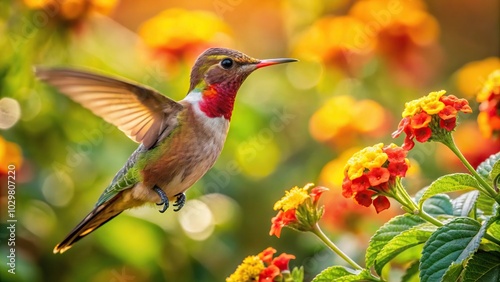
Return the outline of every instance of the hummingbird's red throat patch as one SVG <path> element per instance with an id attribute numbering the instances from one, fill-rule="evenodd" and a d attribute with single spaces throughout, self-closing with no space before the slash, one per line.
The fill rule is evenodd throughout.
<path id="1" fill-rule="evenodd" d="M 209 85 L 206 89 L 202 91 L 202 99 L 199 104 L 200 110 L 204 113 L 210 118 L 223 117 L 227 120 L 231 119 L 236 93 L 237 90 L 227 89 L 220 87 L 220 85 Z"/>

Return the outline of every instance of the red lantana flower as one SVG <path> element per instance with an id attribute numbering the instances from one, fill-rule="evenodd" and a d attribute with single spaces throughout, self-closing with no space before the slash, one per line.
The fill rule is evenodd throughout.
<path id="1" fill-rule="evenodd" d="M 390 203 L 386 196 L 391 195 L 392 190 L 397 178 L 405 177 L 409 162 L 406 158 L 406 150 L 393 144 L 386 147 L 381 143 L 374 146 L 366 148 L 354 154 L 348 161 L 344 169 L 344 178 L 342 186 L 342 193 L 344 197 L 353 197 L 357 203 L 363 206 L 368 207 L 373 204 L 377 213 L 389 208 Z"/>
<path id="2" fill-rule="evenodd" d="M 256 281 L 261 282 L 284 281 L 290 281 L 289 261 L 296 258 L 294 255 L 283 253 L 277 257 L 273 258 L 273 256 L 276 252 L 275 248 L 269 247 L 262 252 L 255 256 L 249 256 L 244 259 L 242 263 L 237 267 L 236 271 L 227 278 L 226 277 L 226 282 L 241 282 Z"/>
<path id="3" fill-rule="evenodd" d="M 289 225 L 290 223 L 298 221 L 297 220 L 296 213 L 295 209 L 290 209 L 285 212 L 281 210 L 280 210 L 276 216 L 271 219 L 272 223 L 270 233 L 271 236 L 274 235 L 279 238 L 281 233 L 281 229 L 285 226 Z"/>
<path id="4" fill-rule="evenodd" d="M 414 146 L 414 139 L 421 143 L 434 140 L 438 141 L 442 140 L 443 136 L 454 130 L 456 126 L 456 119 L 458 112 L 468 113 L 472 112 L 467 100 L 458 98 L 453 95 L 449 95 L 445 96 L 446 91 L 442 90 L 436 92 L 432 92 L 428 95 L 416 100 L 406 103 L 404 112 L 402 113 L 403 118 L 399 124 L 397 129 L 391 136 L 396 139 L 400 134 L 404 132 L 406 136 L 402 147 L 406 150 L 411 150 Z"/>
<path id="5" fill-rule="evenodd" d="M 308 184 L 301 188 L 295 187 L 285 192 L 285 196 L 274 204 L 274 208 L 278 213 L 271 221 L 270 236 L 275 235 L 279 238 L 281 233 L 281 229 L 286 226 L 301 231 L 310 231 L 315 224 L 319 221 L 323 213 L 323 207 L 318 207 L 318 201 L 323 192 L 329 190 L 327 188 L 319 186 L 313 187 L 313 184 Z"/>

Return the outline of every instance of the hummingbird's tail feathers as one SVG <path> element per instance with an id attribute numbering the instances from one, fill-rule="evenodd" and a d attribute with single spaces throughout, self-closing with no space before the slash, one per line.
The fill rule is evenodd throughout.
<path id="1" fill-rule="evenodd" d="M 94 208 L 72 231 L 67 235 L 65 239 L 55 246 L 54 251 L 53 249 L 54 254 L 63 253 L 67 250 L 72 247 L 72 245 L 98 228 L 121 213 L 124 209 L 119 205 L 117 201 L 122 197 L 121 193 L 120 193 L 110 200 Z"/>

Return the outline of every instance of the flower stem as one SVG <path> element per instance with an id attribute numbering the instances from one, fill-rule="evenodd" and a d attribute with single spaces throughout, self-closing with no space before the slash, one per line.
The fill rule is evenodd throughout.
<path id="1" fill-rule="evenodd" d="M 445 138 L 442 143 L 448 147 L 460 160 L 469 171 L 472 174 L 485 190 L 485 191 L 482 192 L 486 192 L 489 196 L 493 198 L 500 204 L 500 200 L 496 198 L 496 194 L 497 194 L 493 188 L 484 180 L 470 164 L 458 148 L 455 143 L 451 134 L 450 133 L 449 138 Z"/>
<path id="2" fill-rule="evenodd" d="M 321 229 L 318 224 L 315 224 L 313 230 L 312 228 L 312 233 L 313 233 L 322 241 L 334 252 L 338 255 L 343 259 L 355 269 L 360 271 L 364 269 L 360 266 L 348 256 L 333 243 L 324 233 Z"/>
<path id="3" fill-rule="evenodd" d="M 402 185 L 399 180 L 396 185 L 397 189 L 395 195 L 393 195 L 395 199 L 399 202 L 406 208 L 405 211 L 418 216 L 428 222 L 438 227 L 443 226 L 443 223 L 438 220 L 430 215 L 422 209 L 419 209 L 417 205 L 410 196 L 407 192 Z"/>
<path id="4" fill-rule="evenodd" d="M 430 215 L 422 209 L 423 210 L 419 211 L 418 216 L 428 222 L 438 227 L 440 227 L 444 225 L 444 224 L 435 218 Z"/>

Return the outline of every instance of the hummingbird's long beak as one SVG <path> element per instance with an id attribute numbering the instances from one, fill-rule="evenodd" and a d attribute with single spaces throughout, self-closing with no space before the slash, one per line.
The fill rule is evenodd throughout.
<path id="1" fill-rule="evenodd" d="M 259 60 L 261 61 L 256 64 L 256 69 L 268 66 L 270 66 L 278 64 L 288 63 L 292 62 L 296 62 L 298 61 L 297 59 L 289 58 L 277 58 L 275 59 L 271 59 Z"/>

